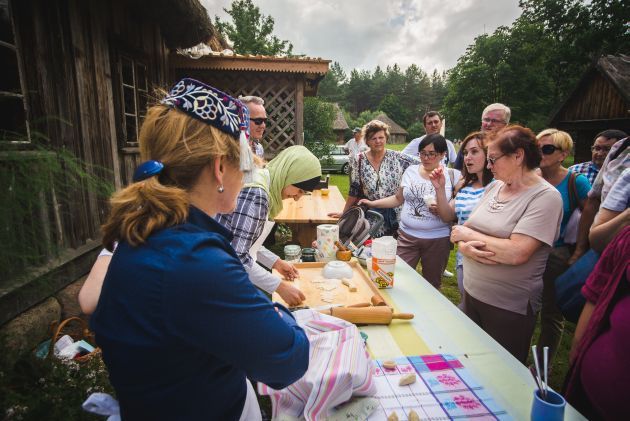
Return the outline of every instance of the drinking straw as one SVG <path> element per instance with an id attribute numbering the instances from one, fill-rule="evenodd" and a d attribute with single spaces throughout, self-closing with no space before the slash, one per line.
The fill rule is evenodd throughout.
<path id="1" fill-rule="evenodd" d="M 536 370 L 537 376 L 541 383 L 542 383 L 542 378 L 540 370 L 540 367 L 537 355 L 537 347 L 538 346 L 534 345 L 532 347 L 532 351 Z M 541 397 L 546 400 L 545 393 L 544 389 L 540 386 L 543 384 L 539 385 L 539 389 L 541 394 Z"/>
<path id="2" fill-rule="evenodd" d="M 542 389 L 538 378 L 535 371 L 535 368 L 530 366 L 529 369 L 530 373 L 534 379 L 537 386 L 540 391 Z"/>
<path id="3" fill-rule="evenodd" d="M 549 348 L 550 347 L 546 346 L 543 348 L 544 358 L 544 384 L 545 390 L 544 394 L 546 399 L 547 394 L 548 390 L 548 352 Z"/>

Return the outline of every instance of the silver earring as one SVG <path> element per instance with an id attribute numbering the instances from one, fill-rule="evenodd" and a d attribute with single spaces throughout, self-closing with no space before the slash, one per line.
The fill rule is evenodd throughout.
<path id="1" fill-rule="evenodd" d="M 217 190 L 219 193 L 223 193 L 224 191 L 224 187 L 225 186 L 221 185 L 217 188 Z"/>

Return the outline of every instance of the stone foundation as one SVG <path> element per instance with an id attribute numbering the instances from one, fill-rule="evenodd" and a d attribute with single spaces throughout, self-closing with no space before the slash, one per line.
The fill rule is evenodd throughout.
<path id="1" fill-rule="evenodd" d="M 62 320 L 75 316 L 88 317 L 82 314 L 77 299 L 79 290 L 83 284 L 85 276 L 64 288 L 51 297 L 35 305 L 0 327 L 0 349 L 2 349 L 4 362 L 11 364 L 22 354 L 33 350 L 42 342 L 51 337 L 53 333 L 51 327 Z"/>

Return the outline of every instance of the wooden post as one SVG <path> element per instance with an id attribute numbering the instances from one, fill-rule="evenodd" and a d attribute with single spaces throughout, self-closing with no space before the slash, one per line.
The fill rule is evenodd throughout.
<path id="1" fill-rule="evenodd" d="M 304 145 L 304 138 L 303 134 L 304 130 L 304 84 L 306 83 L 303 76 L 296 79 L 296 112 L 295 116 L 296 120 L 296 129 L 294 137 L 294 143 L 297 145 Z"/>

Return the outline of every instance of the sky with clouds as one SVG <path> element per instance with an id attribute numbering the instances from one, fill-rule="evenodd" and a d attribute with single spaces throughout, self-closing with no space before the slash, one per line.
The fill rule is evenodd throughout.
<path id="1" fill-rule="evenodd" d="M 498 26 L 511 24 L 520 14 L 517 0 L 253 0 L 264 15 L 271 15 L 275 20 L 275 36 L 293 42 L 293 53 L 338 61 L 346 71 L 356 68 L 372 70 L 378 65 L 384 67 L 397 63 L 403 69 L 414 63 L 427 72 L 447 70 L 455 65 L 458 59 L 478 35 L 493 32 Z M 229 17 L 222 8 L 228 8 L 232 0 L 201 0 L 213 21 L 215 14 L 224 19 Z"/>

